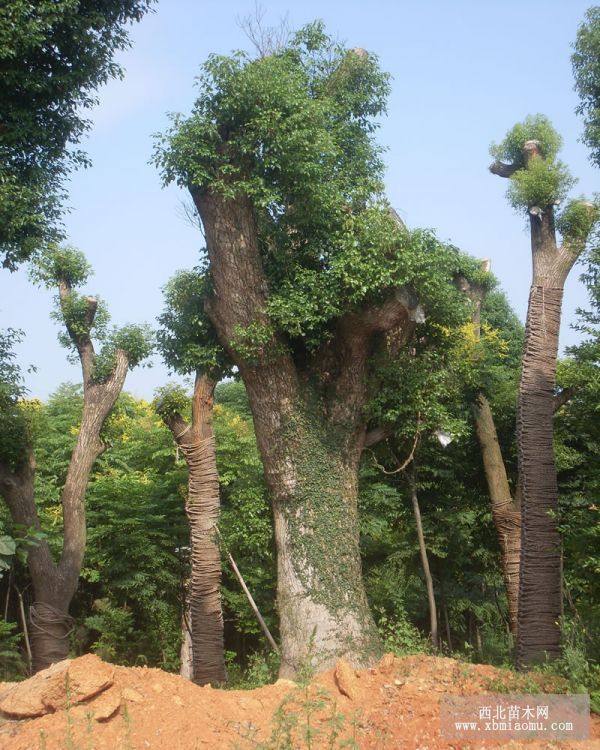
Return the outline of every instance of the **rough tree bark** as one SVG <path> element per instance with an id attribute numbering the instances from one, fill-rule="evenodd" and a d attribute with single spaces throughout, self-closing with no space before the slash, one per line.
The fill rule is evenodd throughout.
<path id="1" fill-rule="evenodd" d="M 185 458 L 188 468 L 188 491 L 186 503 L 186 512 L 190 530 L 191 570 L 187 588 L 187 606 L 191 628 L 191 657 L 193 681 L 200 685 L 224 683 L 227 678 L 224 655 L 223 620 L 220 589 L 221 581 L 221 558 L 217 533 L 217 526 L 220 508 L 219 481 L 217 470 L 215 441 L 212 420 L 214 390 L 217 383 L 205 374 L 197 373 L 195 383 L 192 407 L 192 420 L 190 424 L 179 414 L 165 416 L 164 420 Z"/>
<path id="2" fill-rule="evenodd" d="M 512 495 L 490 405 L 485 395 L 479 393 L 476 398 L 473 410 L 477 437 L 480 445 L 487 485 L 490 497 L 493 521 L 497 532 L 501 552 L 502 570 L 507 598 L 511 634 L 516 638 L 517 630 L 521 534 L 521 514 L 518 499 Z"/>
<path id="3" fill-rule="evenodd" d="M 28 552 L 28 567 L 31 576 L 34 600 L 30 608 L 31 638 L 34 671 L 38 671 L 68 656 L 72 620 L 68 612 L 70 603 L 77 587 L 86 545 L 85 493 L 93 464 L 104 449 L 100 436 L 103 425 L 123 387 L 129 364 L 125 351 L 117 350 L 114 370 L 104 382 L 93 382 L 94 354 L 93 344 L 88 336 L 67 327 L 69 334 L 78 352 L 83 374 L 83 410 L 76 444 L 73 450 L 61 496 L 63 523 L 63 549 L 58 563 L 54 561 L 48 544 L 43 540 Z M 16 471 L 0 465 L 0 491 L 6 502 L 14 523 L 37 530 L 41 529 L 34 496 L 35 461 L 31 452 Z M 87 322 L 91 327 L 97 308 L 97 300 L 87 297 Z M 65 281 L 59 284 L 60 299 L 64 310 L 72 289 Z"/>
<path id="4" fill-rule="evenodd" d="M 517 436 L 522 499 L 521 503 L 522 523 L 517 649 L 517 665 L 522 667 L 554 658 L 560 654 L 560 630 L 558 622 L 562 611 L 561 544 L 557 527 L 558 489 L 553 444 L 553 416 L 555 409 L 556 368 L 563 288 L 568 274 L 577 258 L 578 251 L 565 242 L 559 247 L 556 238 L 553 205 L 529 208 L 532 258 L 532 284 L 530 289 L 521 377 L 519 387 L 517 415 Z M 527 141 L 523 147 L 524 161 L 542 158 L 537 141 Z M 490 168 L 493 173 L 506 177 L 504 165 L 493 164 Z"/>
<path id="5" fill-rule="evenodd" d="M 241 374 L 247 390 L 273 508 L 278 571 L 277 598 L 281 633 L 282 676 L 293 675 L 311 651 L 316 668 L 325 670 L 341 655 L 357 666 L 369 665 L 381 647 L 363 586 L 358 541 L 357 494 L 358 467 L 367 432 L 363 411 L 366 400 L 367 360 L 378 334 L 398 328 L 405 337 L 412 333 L 416 301 L 405 291 L 400 291 L 381 304 L 341 319 L 332 338 L 317 355 L 293 354 L 285 341 L 275 333 L 250 356 L 239 353 L 244 330 L 260 328 L 270 331 L 266 310 L 268 287 L 260 255 L 254 214 L 249 200 L 242 196 L 232 199 L 207 191 L 191 190 L 205 229 L 213 291 L 206 308 L 221 342 Z"/>
<path id="6" fill-rule="evenodd" d="M 493 521 L 497 532 L 501 553 L 502 571 L 507 598 L 511 635 L 516 638 L 517 631 L 521 533 L 521 517 L 519 493 L 512 494 L 498 438 L 492 411 L 488 400 L 483 393 L 478 393 L 475 399 L 473 410 L 477 438 L 481 449 L 484 470 L 490 498 Z M 464 280 L 464 289 L 473 303 L 473 319 L 475 337 L 479 339 L 481 335 L 481 311 L 485 296 L 485 291 L 482 286 L 468 283 Z M 490 271 L 490 261 L 485 259 L 482 263 L 482 270 Z"/>

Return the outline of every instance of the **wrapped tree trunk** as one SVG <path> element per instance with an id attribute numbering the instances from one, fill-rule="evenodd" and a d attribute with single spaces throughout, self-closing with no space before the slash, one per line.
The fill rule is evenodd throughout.
<path id="1" fill-rule="evenodd" d="M 185 508 L 190 530 L 191 567 L 187 590 L 187 606 L 191 628 L 191 657 L 193 681 L 200 685 L 224 683 L 227 678 L 224 659 L 223 620 L 220 589 L 221 581 L 221 559 L 217 533 L 217 526 L 220 508 L 219 483 L 216 461 L 216 452 L 212 416 L 215 381 L 206 374 L 197 373 L 195 383 L 192 410 L 192 421 L 190 425 L 179 413 L 164 413 L 163 418 L 185 458 L 188 468 L 188 490 Z"/>
<path id="2" fill-rule="evenodd" d="M 558 507 L 558 490 L 553 441 L 553 417 L 556 406 L 556 372 L 563 291 L 568 274 L 583 248 L 597 216 L 596 206 L 583 201 L 572 202 L 563 210 L 559 220 L 564 243 L 557 245 L 554 211 L 560 197 L 561 182 L 567 179 L 553 160 L 556 149 L 537 140 L 528 140 L 522 144 L 520 160 L 511 166 L 497 161 L 489 168 L 497 175 L 516 178 L 513 194 L 516 202 L 526 205 L 530 224 L 532 260 L 532 284 L 530 289 L 517 411 L 517 436 L 520 480 L 522 496 L 521 554 L 517 646 L 517 665 L 522 667 L 558 657 L 560 650 L 560 617 L 562 613 L 562 557 L 557 515 Z M 546 138 L 550 125 L 539 120 L 534 126 Z M 527 172 L 527 182 L 520 179 Z M 554 192 L 546 186 L 555 184 Z M 525 127 L 533 127 L 531 119 Z"/>

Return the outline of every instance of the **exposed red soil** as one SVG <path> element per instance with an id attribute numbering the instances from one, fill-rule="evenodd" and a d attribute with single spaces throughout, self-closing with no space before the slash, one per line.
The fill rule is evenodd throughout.
<path id="1" fill-rule="evenodd" d="M 222 690 L 196 686 L 180 677 L 156 669 L 115 667 L 90 654 L 55 666 L 24 682 L 14 685 L 0 684 L 0 750 L 145 750 L 150 747 L 165 750 L 240 749 L 261 747 L 298 749 L 308 747 L 302 737 L 311 700 L 319 704 L 309 722 L 319 731 L 311 748 L 341 748 L 343 738 L 354 737 L 357 747 L 367 750 L 431 750 L 490 747 L 530 748 L 573 748 L 600 750 L 600 717 L 592 717 L 592 738 L 583 742 L 529 741 L 496 742 L 445 740 L 439 732 L 439 700 L 444 694 L 471 695 L 497 691 L 500 684 L 515 686 L 513 674 L 484 665 L 469 665 L 447 658 L 420 655 L 398 658 L 388 654 L 375 668 L 356 672 L 342 661 L 335 670 L 320 675 L 305 689 L 285 680 L 252 691 Z M 276 716 L 283 713 L 295 718 L 298 728 L 292 744 L 269 744 L 274 732 L 282 732 L 286 722 Z M 331 743 L 332 725 L 342 724 L 338 738 Z M 540 684 L 540 692 L 551 692 L 553 686 Z M 331 720 L 336 713 L 345 718 L 341 722 Z"/>

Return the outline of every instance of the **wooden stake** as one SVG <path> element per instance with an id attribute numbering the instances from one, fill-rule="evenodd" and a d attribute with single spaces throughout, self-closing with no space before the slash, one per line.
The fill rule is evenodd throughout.
<path id="1" fill-rule="evenodd" d="M 24 606 L 23 599 L 22 595 L 18 588 L 15 587 L 17 594 L 19 602 L 19 608 L 25 642 L 27 654 L 28 661 L 29 673 L 31 673 L 32 665 L 32 655 L 26 619 Z"/>

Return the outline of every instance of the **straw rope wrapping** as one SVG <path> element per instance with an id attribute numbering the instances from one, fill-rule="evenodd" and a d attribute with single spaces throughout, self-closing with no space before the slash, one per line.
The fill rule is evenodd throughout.
<path id="1" fill-rule="evenodd" d="M 216 528 L 219 514 L 219 480 L 217 472 L 214 435 L 200 440 L 192 435 L 191 441 L 179 444 L 188 466 L 189 474 L 186 510 L 190 528 L 191 554 L 191 573 L 189 585 L 189 596 L 192 630 L 194 681 L 201 684 L 214 680 L 215 671 L 222 665 L 223 653 L 223 619 L 220 594 L 221 576 L 220 552 Z"/>
<path id="2" fill-rule="evenodd" d="M 39 644 L 45 642 L 44 647 L 35 649 L 34 653 L 44 653 L 44 663 L 37 663 L 34 656 L 33 670 L 37 671 L 45 666 L 47 662 L 54 663 L 64 659 L 64 653 L 58 644 L 62 641 L 69 638 L 74 628 L 74 619 L 69 615 L 60 611 L 51 605 L 43 602 L 33 602 L 29 610 L 29 618 L 31 626 L 31 639 Z"/>
<path id="3" fill-rule="evenodd" d="M 550 643 L 556 655 L 559 649 L 559 630 L 554 624 L 561 615 L 560 540 L 556 518 L 558 493 L 553 442 L 553 427 L 556 363 L 563 288 L 534 285 L 531 287 L 517 416 L 517 433 L 519 449 L 519 471 L 522 482 L 521 562 L 519 596 L 519 635 L 518 660 L 521 665 L 531 653 L 543 660 L 544 651 L 550 651 Z M 552 615 L 549 619 L 543 616 L 549 611 Z"/>

